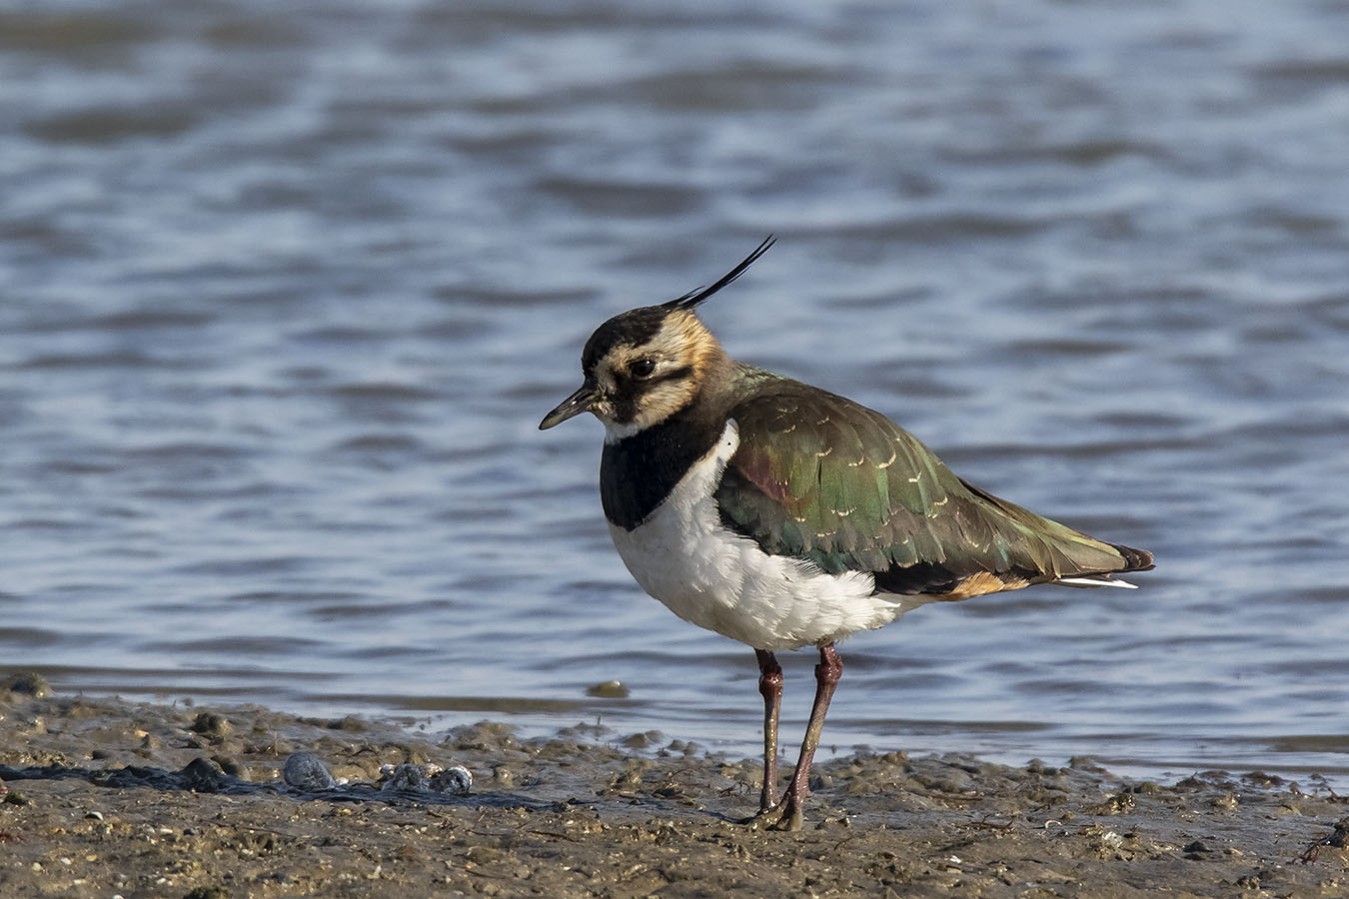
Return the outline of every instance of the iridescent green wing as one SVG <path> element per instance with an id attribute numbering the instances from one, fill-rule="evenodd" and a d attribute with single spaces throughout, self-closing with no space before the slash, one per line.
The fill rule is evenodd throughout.
<path id="1" fill-rule="evenodd" d="M 984 592 L 1064 577 L 1122 570 L 1127 564 L 1116 548 L 966 485 L 915 438 L 878 413 L 846 399 L 789 379 L 761 381 L 754 394 L 730 411 L 739 428 L 740 444 L 715 495 L 724 525 L 755 540 L 767 553 L 808 559 L 827 572 L 868 571 L 876 575 L 878 589 L 906 593 L 959 593 L 963 582 L 971 592 Z"/>

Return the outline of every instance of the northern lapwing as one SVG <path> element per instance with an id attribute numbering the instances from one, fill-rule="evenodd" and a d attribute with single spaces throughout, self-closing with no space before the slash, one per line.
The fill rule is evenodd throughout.
<path id="1" fill-rule="evenodd" d="M 854 632 L 881 627 L 922 603 L 957 600 L 1045 583 L 1085 587 L 1133 587 L 1113 575 L 1153 568 L 1151 553 L 1098 540 L 992 495 L 960 479 L 922 443 L 881 414 L 836 394 L 733 360 L 694 313 L 698 306 L 741 276 L 775 242 L 771 236 L 720 280 L 666 302 L 621 313 L 601 325 L 584 345 L 582 386 L 541 420 L 545 430 L 586 411 L 594 414 L 606 428 L 599 481 L 602 504 L 617 551 L 639 585 L 680 617 L 748 645 L 756 651 L 764 708 L 764 772 L 758 814 L 748 821 L 758 827 L 791 830 L 801 827 L 811 764 L 842 666 L 834 643 Z M 783 677 L 775 651 L 817 646 L 816 694 L 796 767 L 781 799 L 777 790 L 778 723 Z"/>

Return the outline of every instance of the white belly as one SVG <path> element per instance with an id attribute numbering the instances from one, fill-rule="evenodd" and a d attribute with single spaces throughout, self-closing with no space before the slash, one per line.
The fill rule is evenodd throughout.
<path id="1" fill-rule="evenodd" d="M 628 570 L 646 591 L 684 619 L 759 649 L 778 650 L 828 642 L 860 630 L 875 628 L 891 622 L 904 611 L 922 602 L 916 597 L 874 593 L 874 578 L 865 571 L 828 575 L 810 562 L 766 554 L 755 542 L 722 526 L 713 495 L 725 466 L 739 445 L 738 427 L 732 419 L 711 452 L 692 467 L 648 520 L 632 532 L 610 524 L 611 537 Z"/>

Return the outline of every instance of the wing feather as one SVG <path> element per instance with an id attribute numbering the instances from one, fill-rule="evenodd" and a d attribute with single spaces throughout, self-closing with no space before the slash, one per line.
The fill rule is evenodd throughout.
<path id="1" fill-rule="evenodd" d="M 840 397 L 788 379 L 765 378 L 753 394 L 730 410 L 739 427 L 740 443 L 715 494 L 724 524 L 757 542 L 767 553 L 805 558 L 827 572 L 866 571 L 875 574 L 878 589 L 891 592 L 969 595 L 1065 578 L 1083 578 L 1152 566 L 1148 553 L 1105 543 L 984 492 L 959 479 L 923 444 L 879 413 Z"/>

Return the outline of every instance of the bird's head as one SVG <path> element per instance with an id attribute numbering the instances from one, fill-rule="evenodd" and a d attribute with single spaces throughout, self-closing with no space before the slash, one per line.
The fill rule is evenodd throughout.
<path id="1" fill-rule="evenodd" d="M 605 424 L 607 441 L 619 440 L 655 425 L 690 405 L 725 354 L 718 341 L 696 316 L 695 307 L 737 278 L 775 242 L 771 235 L 758 248 L 717 282 L 658 305 L 633 309 L 609 319 L 591 335 L 582 353 L 583 385 L 541 420 L 540 429 L 548 429 L 583 412 L 591 412 Z"/>

